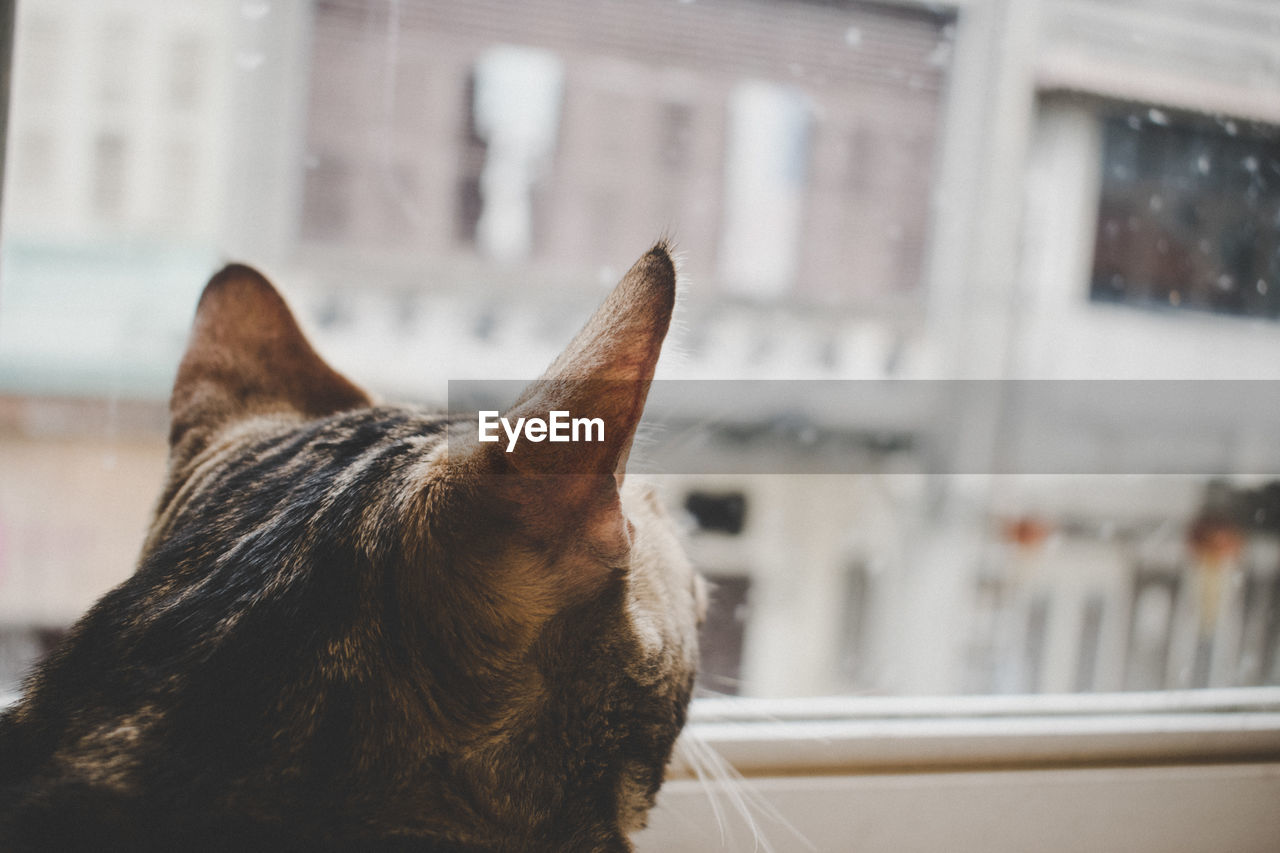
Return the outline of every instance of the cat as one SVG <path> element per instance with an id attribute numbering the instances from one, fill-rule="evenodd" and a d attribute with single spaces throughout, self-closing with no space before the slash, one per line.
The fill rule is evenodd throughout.
<path id="1" fill-rule="evenodd" d="M 134 575 L 95 604 L 26 683 L 25 696 L 0 719 L 0 850 L 240 850 L 625 851 L 653 803 L 691 698 L 706 594 L 655 494 L 623 475 L 672 312 L 677 278 L 668 245 L 660 241 L 635 264 L 540 380 L 529 385 L 506 414 L 514 417 L 563 410 L 604 419 L 604 442 L 482 444 L 475 418 L 381 404 L 320 360 L 272 284 L 249 266 L 229 265 L 209 281 L 172 392 L 169 472 Z"/>

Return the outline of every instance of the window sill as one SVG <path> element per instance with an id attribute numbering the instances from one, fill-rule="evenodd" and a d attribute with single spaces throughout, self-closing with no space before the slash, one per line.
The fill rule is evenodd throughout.
<path id="1" fill-rule="evenodd" d="M 744 776 L 759 776 L 901 772 L 952 772 L 973 770 L 1137 766 L 1223 762 L 1280 762 L 1280 688 L 1243 688 L 1239 689 L 1140 693 L 1063 695 L 756 700 L 712 699 L 696 701 L 691 713 L 691 734 L 716 750 Z M 671 769 L 671 778 L 693 778 L 692 768 L 678 760 Z"/>
<path id="2" fill-rule="evenodd" d="M 690 724 L 647 829 L 636 837 L 638 853 L 688 853 L 725 850 L 993 853 L 1106 851 L 1148 853 L 1232 850 L 1273 853 L 1280 844 L 1280 688 L 1100 695 L 769 700 L 705 700 L 695 703 Z M 696 742 L 711 748 L 746 778 L 740 782 L 699 782 L 690 763 L 715 763 Z M 760 832 L 754 832 L 733 802 L 744 802 Z"/>

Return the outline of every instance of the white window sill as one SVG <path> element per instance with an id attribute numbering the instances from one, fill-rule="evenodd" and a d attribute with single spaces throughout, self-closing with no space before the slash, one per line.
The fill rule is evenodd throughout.
<path id="1" fill-rule="evenodd" d="M 1111 694 L 765 700 L 702 699 L 694 704 L 690 724 L 695 734 L 747 776 L 814 773 L 883 772 L 887 770 L 938 771 L 1186 763 L 1280 760 L 1280 687 Z M 675 764 L 671 778 L 692 776 L 690 768 Z"/>
<path id="2" fill-rule="evenodd" d="M 647 830 L 636 838 L 641 853 L 756 849 L 757 840 L 733 805 L 730 788 L 757 804 L 750 809 L 765 835 L 758 849 L 953 853 L 1009 851 L 1254 851 L 1276 853 L 1280 842 L 1280 688 L 1100 695 L 779 700 L 703 700 L 694 705 L 690 727 Z M 700 741 L 733 764 L 746 779 L 737 785 L 697 781 L 688 755 L 712 762 L 692 741 Z"/>

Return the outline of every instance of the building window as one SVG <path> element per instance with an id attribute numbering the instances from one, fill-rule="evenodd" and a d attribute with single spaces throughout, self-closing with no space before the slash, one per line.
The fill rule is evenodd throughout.
<path id="1" fill-rule="evenodd" d="M 701 656 L 698 679 L 698 685 L 704 693 L 734 695 L 739 695 L 742 687 L 742 666 L 746 627 L 749 620 L 750 577 L 737 574 L 706 574 L 711 590 L 711 601 L 706 620 L 701 628 L 699 641 Z"/>
<path id="2" fill-rule="evenodd" d="M 845 139 L 846 148 L 844 184 L 850 196 L 857 198 L 867 195 L 874 185 L 874 177 L 878 170 L 877 145 L 875 135 L 868 126 L 860 124 L 849 131 Z"/>
<path id="3" fill-rule="evenodd" d="M 1135 575 L 1125 685 L 1129 690 L 1159 690 L 1166 686 L 1169 663 L 1169 652 L 1175 627 L 1175 606 L 1179 593 L 1179 576 L 1165 567 L 1140 567 Z"/>
<path id="4" fill-rule="evenodd" d="M 173 107 L 182 110 L 197 108 L 201 100 L 205 71 L 205 43 L 199 36 L 192 34 L 183 34 L 173 40 L 170 50 L 169 100 Z"/>
<path id="5" fill-rule="evenodd" d="M 1092 300 L 1156 307 L 1185 308 L 1231 315 L 1274 318 L 1280 316 L 1280 129 L 1230 120 L 1178 119 L 1154 108 L 1145 113 L 1105 119 L 1103 131 L 1101 192 L 1091 288 Z"/>
<path id="6" fill-rule="evenodd" d="M 131 95 L 134 58 L 138 51 L 136 29 L 131 20 L 121 18 L 108 21 L 101 30 L 100 56 L 99 94 L 103 103 L 115 105 L 127 103 Z"/>
<path id="7" fill-rule="evenodd" d="M 699 530 L 704 532 L 713 531 L 735 536 L 742 533 L 746 518 L 747 503 L 744 493 L 736 491 L 722 493 L 694 491 L 687 495 L 685 502 L 685 510 L 695 519 Z"/>
<path id="8" fill-rule="evenodd" d="M 20 95 L 35 103 L 48 104 L 58 99 L 61 94 L 61 79 L 65 62 L 64 53 L 66 49 L 65 24 L 61 19 L 29 11 L 25 7 L 18 21 L 19 31 L 14 45 L 17 56 L 14 73 Z"/>
<path id="9" fill-rule="evenodd" d="M 468 140 L 464 145 L 464 159 L 484 156 L 479 172 L 471 175 L 465 168 L 459 187 L 459 234 L 491 259 L 516 262 L 532 254 L 534 229 L 534 201 L 538 185 L 549 170 L 559 130 L 564 70 L 560 59 L 548 51 L 516 46 L 502 45 L 487 49 L 476 62 L 468 84 L 466 125 Z"/>
<path id="10" fill-rule="evenodd" d="M 17 135 L 17 155 L 15 159 L 14 177 L 21 190 L 31 194 L 49 192 L 53 184 L 56 170 L 56 150 L 57 142 L 54 134 L 45 128 L 30 128 L 23 131 Z"/>
<path id="11" fill-rule="evenodd" d="M 873 634 L 871 622 L 875 607 L 875 579 L 870 565 L 864 561 L 858 561 L 845 572 L 843 578 L 843 613 L 839 664 L 841 673 L 847 684 L 856 689 L 872 686 L 877 682 L 872 652 Z"/>
<path id="12" fill-rule="evenodd" d="M 666 102 L 661 107 L 660 161 L 663 168 L 670 173 L 679 174 L 685 171 L 689 162 L 693 138 L 693 107 L 685 103 Z"/>
<path id="13" fill-rule="evenodd" d="M 751 81 L 739 84 L 730 95 L 725 160 L 725 208 L 720 263 L 722 279 L 729 290 L 747 296 L 761 298 L 777 297 L 790 289 L 798 271 L 806 189 L 809 171 L 813 110 L 811 100 L 800 90 L 767 82 Z"/>
<path id="14" fill-rule="evenodd" d="M 461 138 L 459 144 L 459 157 L 455 220 L 457 241 L 462 245 L 474 246 L 476 241 L 476 230 L 483 208 L 480 181 L 486 159 L 487 143 L 477 130 L 475 107 L 476 76 L 473 70 L 466 78 L 463 105 L 464 112 Z"/>
<path id="15" fill-rule="evenodd" d="M 353 201 L 352 197 L 353 171 L 346 158 L 334 154 L 326 153 L 316 157 L 306 174 L 303 209 L 304 213 L 303 230 L 305 236 L 315 239 L 330 239 L 346 237 L 351 225 Z"/>
<path id="16" fill-rule="evenodd" d="M 124 137 L 115 132 L 102 132 L 96 137 L 94 147 L 94 172 L 91 203 L 92 209 L 97 216 L 107 218 L 118 216 L 124 211 L 126 188 L 128 181 L 126 173 L 127 143 Z"/>
<path id="17" fill-rule="evenodd" d="M 193 213 L 199 209 L 199 200 L 198 196 L 200 163 L 195 148 L 188 139 L 175 138 L 168 141 L 165 150 L 165 168 L 167 175 L 166 188 L 163 197 L 171 224 L 180 228 L 192 225 Z"/>

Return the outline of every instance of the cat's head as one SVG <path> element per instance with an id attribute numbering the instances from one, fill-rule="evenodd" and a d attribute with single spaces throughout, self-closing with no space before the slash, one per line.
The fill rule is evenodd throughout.
<path id="1" fill-rule="evenodd" d="M 625 834 L 643 824 L 684 718 L 693 682 L 704 593 L 655 495 L 624 471 L 673 308 L 676 273 L 666 245 L 658 244 L 636 263 L 556 362 L 502 414 L 511 422 L 559 411 L 602 420 L 604 439 L 590 442 L 481 442 L 476 420 L 380 404 L 317 357 L 272 285 L 249 267 L 229 266 L 206 287 L 173 392 L 170 477 L 143 555 L 141 574 L 153 573 L 151 606 L 190 635 L 173 641 L 203 643 L 191 619 L 224 636 L 199 659 L 236 685 L 215 691 L 218 712 L 187 709 L 193 725 L 229 729 L 209 742 L 253 756 L 234 763 L 229 804 L 273 797 L 273 780 L 282 780 L 289 801 L 317 797 L 341 834 L 378 827 L 512 849 L 626 849 Z M 196 618 L 172 590 L 199 586 L 215 615 Z M 227 722 L 269 728 L 238 744 Z"/>

